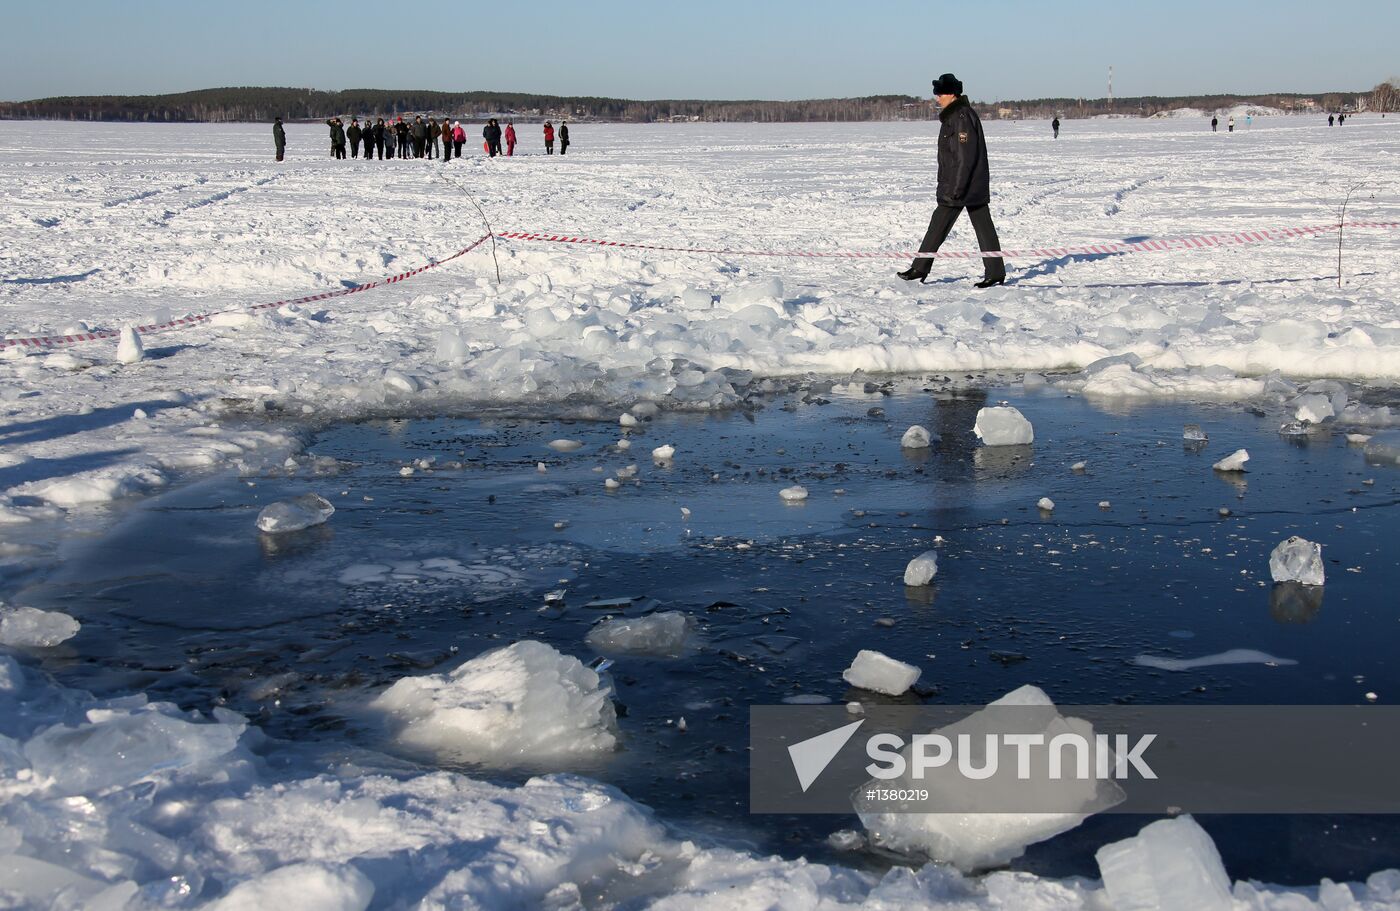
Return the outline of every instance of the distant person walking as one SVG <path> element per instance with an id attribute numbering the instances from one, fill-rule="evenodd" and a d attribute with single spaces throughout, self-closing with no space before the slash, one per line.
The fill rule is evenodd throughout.
<path id="1" fill-rule="evenodd" d="M 1246 119 L 1246 124 L 1247 130 L 1252 128 L 1252 114 L 1247 114 Z"/>
<path id="2" fill-rule="evenodd" d="M 1329 127 L 1334 126 L 1335 119 L 1334 115 L 1330 114 L 1329 113 L 1328 122 Z"/>
<path id="3" fill-rule="evenodd" d="M 284 156 L 286 144 L 286 139 L 285 132 L 281 117 L 276 117 L 273 126 L 273 134 L 274 140 L 276 161 L 280 162 L 284 160 Z"/>
<path id="4" fill-rule="evenodd" d="M 1211 120 L 1211 127 L 1213 132 L 1218 132 L 1218 117 L 1213 116 Z"/>
<path id="5" fill-rule="evenodd" d="M 505 154 L 509 157 L 513 157 L 513 151 L 517 141 L 517 137 L 516 132 L 513 126 L 513 121 L 508 121 L 504 133 L 504 138 L 506 149 Z"/>
<path id="6" fill-rule="evenodd" d="M 1346 119 L 1346 113 L 1342 113 L 1338 115 L 1337 125 L 1339 126 L 1343 125 Z"/>
<path id="7" fill-rule="evenodd" d="M 551 122 L 547 121 L 543 125 L 543 134 L 547 154 L 552 156 L 554 149 L 555 132 Z"/>
<path id="8" fill-rule="evenodd" d="M 952 73 L 946 73 L 933 82 L 933 91 L 940 109 L 940 129 L 937 154 L 937 204 L 919 252 L 936 252 L 948 235 L 961 212 L 966 209 L 982 251 L 998 251 L 1001 246 L 989 211 L 990 193 L 989 167 L 983 130 L 976 112 L 963 92 L 963 85 Z M 983 257 L 984 277 L 975 287 L 982 288 L 1003 284 L 1005 280 L 1005 260 L 999 257 Z M 931 271 L 932 259 L 919 257 L 907 270 L 897 273 L 904 280 L 923 280 Z"/>
<path id="9" fill-rule="evenodd" d="M 1056 116 L 1052 121 L 1053 138 L 1057 139 L 1060 128 L 1060 119 Z"/>
<path id="10" fill-rule="evenodd" d="M 359 124 L 357 117 L 352 117 L 351 123 L 346 132 L 350 146 L 351 158 L 356 160 L 359 156 L 359 152 L 362 136 L 362 130 Z"/>
<path id="11" fill-rule="evenodd" d="M 337 117 L 327 121 L 330 130 L 331 154 L 334 159 L 345 159 L 346 134 L 341 120 Z"/>
<path id="12" fill-rule="evenodd" d="M 1235 120 L 1233 115 L 1228 118 L 1227 125 L 1227 132 L 1232 133 L 1234 129 L 1235 125 Z"/>
<path id="13" fill-rule="evenodd" d="M 482 134 L 485 142 L 485 149 L 489 156 L 493 158 L 501 154 L 501 146 L 502 132 L 496 118 L 491 118 L 483 128 Z"/>
<path id="14" fill-rule="evenodd" d="M 569 131 L 567 121 L 561 121 L 558 134 L 560 145 L 560 155 L 565 155 L 570 144 Z"/>
<path id="15" fill-rule="evenodd" d="M 465 130 L 461 125 L 459 121 L 453 121 L 453 153 L 455 158 L 460 158 L 462 154 L 462 149 L 466 141 L 466 135 Z"/>

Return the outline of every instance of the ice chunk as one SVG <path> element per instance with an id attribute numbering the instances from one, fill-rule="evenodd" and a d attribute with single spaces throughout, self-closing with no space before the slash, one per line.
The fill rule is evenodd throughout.
<path id="1" fill-rule="evenodd" d="M 808 492 L 806 488 L 800 485 L 793 485 L 779 491 L 779 496 L 786 502 L 792 503 L 804 501 L 808 496 Z"/>
<path id="2" fill-rule="evenodd" d="M 910 747 L 905 747 L 906 773 L 902 778 L 869 781 L 882 788 L 927 789 L 930 800 L 918 802 L 917 807 L 947 806 L 948 812 L 920 812 L 914 807 L 891 809 L 889 803 L 871 803 L 864 796 L 866 785 L 856 790 L 853 802 L 873 844 L 886 849 L 925 856 L 969 871 L 1002 865 L 1023 854 L 1026 847 L 1074 828 L 1092 814 L 1122 801 L 1123 792 L 1115 783 L 1104 781 L 1065 780 L 1058 783 L 1054 802 L 1077 808 L 1072 812 L 979 812 L 966 808 L 1001 799 L 991 792 L 1008 786 L 1004 779 L 975 783 L 958 774 L 932 770 L 916 780 L 911 774 Z M 1048 742 L 1060 734 L 1074 734 L 1092 741 L 1093 727 L 1081 719 L 1062 717 L 1046 694 L 1035 686 L 1022 686 L 988 706 L 1015 706 L 1034 711 L 1033 725 L 1026 725 L 1027 717 L 1020 712 L 1011 724 L 1007 715 L 983 710 L 936 732 L 953 739 L 966 734 L 972 742 L 981 743 L 987 734 L 1040 730 Z"/>
<path id="3" fill-rule="evenodd" d="M 256 523 L 259 530 L 265 533 L 276 534 L 296 531 L 322 524 L 328 520 L 335 511 L 335 507 L 326 499 L 314 493 L 308 493 L 286 501 L 280 501 L 269 505 L 260 512 Z"/>
<path id="4" fill-rule="evenodd" d="M 1293 402 L 1295 417 L 1300 422 L 1316 424 L 1335 416 L 1331 398 L 1321 394 L 1313 393 L 1299 396 Z"/>
<path id="5" fill-rule="evenodd" d="M 1016 445 L 1025 445 L 1033 442 L 1034 436 L 1032 425 L 1014 406 L 1003 405 L 981 408 L 977 414 L 974 426 L 974 432 L 987 446 Z"/>
<path id="6" fill-rule="evenodd" d="M 917 680 L 921 673 L 919 668 L 872 650 L 860 650 L 850 667 L 843 672 L 843 679 L 853 686 L 892 696 L 903 695 Z"/>
<path id="7" fill-rule="evenodd" d="M 638 423 L 638 419 L 633 415 L 625 412 L 619 416 L 619 425 L 625 428 L 630 427 L 635 427 Z"/>
<path id="8" fill-rule="evenodd" d="M 1364 443 L 1363 453 L 1366 459 L 1371 462 L 1400 464 L 1400 431 L 1387 431 L 1374 435 Z"/>
<path id="9" fill-rule="evenodd" d="M 907 564 L 904 576 L 904 585 L 918 587 L 928 585 L 937 572 L 937 551 L 929 550 L 918 555 Z"/>
<path id="10" fill-rule="evenodd" d="M 1308 585 L 1324 585 L 1324 568 L 1321 555 L 1321 545 L 1296 536 L 1292 536 L 1277 545 L 1270 555 L 1269 566 L 1273 582 L 1284 582 L 1293 581 Z"/>
<path id="11" fill-rule="evenodd" d="M 417 378 L 392 368 L 386 368 L 381 379 L 385 389 L 408 394 L 414 393 L 422 389 L 422 384 Z"/>
<path id="12" fill-rule="evenodd" d="M 607 478 L 604 482 L 605 488 L 608 490 L 614 490 L 619 489 L 621 485 L 620 481 L 614 478 Z"/>
<path id="13" fill-rule="evenodd" d="M 1146 826 L 1136 836 L 1104 846 L 1097 851 L 1096 858 L 1107 895 L 1114 911 L 1233 911 L 1231 884 L 1218 851 L 1208 833 L 1189 816 L 1156 821 Z"/>
<path id="14" fill-rule="evenodd" d="M 651 455 L 654 460 L 663 462 L 672 460 L 676 451 L 675 446 L 668 443 L 653 449 Z"/>
<path id="15" fill-rule="evenodd" d="M 1055 502 L 1048 497 L 1042 497 L 1037 503 L 1038 509 L 1049 512 L 1055 510 Z"/>
<path id="16" fill-rule="evenodd" d="M 1244 464 L 1248 462 L 1250 457 L 1246 449 L 1239 449 L 1217 462 L 1213 466 L 1214 470 L 1226 472 L 1241 472 L 1245 471 Z"/>
<path id="17" fill-rule="evenodd" d="M 195 723 L 153 711 L 104 717 L 74 727 L 58 724 L 46 729 L 25 744 L 23 753 L 38 776 L 50 778 L 56 791 L 69 795 L 90 794 L 116 786 L 126 787 L 150 775 L 190 766 L 226 755 L 235 748 L 244 726 L 218 723 Z"/>
<path id="18" fill-rule="evenodd" d="M 144 347 L 140 335 L 133 326 L 125 326 L 121 329 L 117 352 L 117 360 L 123 364 L 133 364 L 144 360 Z"/>
<path id="19" fill-rule="evenodd" d="M 920 425 L 912 425 L 906 431 L 901 440 L 901 447 L 907 449 L 926 449 L 930 447 L 931 441 L 931 436 L 928 430 Z"/>
<path id="20" fill-rule="evenodd" d="M 440 758 L 498 766 L 553 765 L 572 757 L 611 751 L 616 747 L 616 718 L 609 687 L 579 660 L 538 641 L 527 640 L 477 656 L 447 674 L 402 678 L 371 702 L 372 707 L 387 714 L 398 742 L 412 750 L 428 752 Z"/>
<path id="21" fill-rule="evenodd" d="M 559 452 L 571 452 L 581 449 L 584 445 L 582 441 L 566 439 L 557 439 L 548 444 L 549 448 Z"/>
<path id="22" fill-rule="evenodd" d="M 1184 425 L 1183 433 L 1182 437 L 1184 441 L 1191 442 L 1204 442 L 1208 441 L 1208 434 L 1197 424 L 1191 423 Z"/>
<path id="23" fill-rule="evenodd" d="M 73 637 L 80 629 L 79 622 L 65 613 L 54 611 L 45 611 L 30 607 L 20 607 L 4 614 L 0 619 L 0 644 L 13 647 L 32 648 L 46 648 L 55 646 Z"/>
<path id="24" fill-rule="evenodd" d="M 303 862 L 282 866 L 254 879 L 243 882 L 233 888 L 221 899 L 206 906 L 207 911 L 263 911 L 268 908 L 285 907 L 294 904 L 299 911 L 365 911 L 374 896 L 374 884 L 353 865 Z"/>
<path id="25" fill-rule="evenodd" d="M 662 655 L 677 655 L 683 650 L 692 629 L 691 620 L 682 611 L 658 612 L 641 618 L 620 618 L 604 621 L 590 630 L 586 638 L 589 645 L 602 652 L 620 652 Z"/>
<path id="26" fill-rule="evenodd" d="M 441 363 L 450 364 L 460 363 L 465 360 L 468 354 L 468 347 L 458 330 L 454 328 L 445 328 L 438 335 L 435 348 L 435 360 Z"/>

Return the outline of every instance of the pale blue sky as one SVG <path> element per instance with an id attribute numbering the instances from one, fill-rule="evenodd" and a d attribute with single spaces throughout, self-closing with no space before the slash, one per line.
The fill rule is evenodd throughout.
<path id="1" fill-rule="evenodd" d="M 576 0 L 277 0 L 70 0 L 42 3 L 7 1 L 1 17 L 7 38 L 0 60 L 0 99 L 15 100 L 62 94 L 146 94 L 231 85 L 464 90 L 486 89 L 637 98 L 807 98 L 892 93 L 927 95 L 931 78 L 947 70 L 960 75 L 974 99 L 1103 96 L 1111 63 L 1116 95 L 1358 90 L 1400 73 L 1400 0 L 1178 0 L 1152 4 L 1131 0 L 983 0 L 855 3 L 832 0 L 710 0 L 703 2 Z"/>

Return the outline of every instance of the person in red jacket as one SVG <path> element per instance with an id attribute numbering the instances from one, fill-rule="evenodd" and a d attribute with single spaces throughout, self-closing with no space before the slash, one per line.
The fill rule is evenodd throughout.
<path id="1" fill-rule="evenodd" d="M 544 139 L 546 147 L 547 154 L 553 155 L 554 135 L 554 129 L 551 122 L 546 121 L 543 126 Z"/>
<path id="2" fill-rule="evenodd" d="M 513 126 L 513 121 L 508 121 L 504 133 L 504 139 L 506 146 L 506 156 L 513 156 L 513 150 L 517 140 L 516 133 Z"/>

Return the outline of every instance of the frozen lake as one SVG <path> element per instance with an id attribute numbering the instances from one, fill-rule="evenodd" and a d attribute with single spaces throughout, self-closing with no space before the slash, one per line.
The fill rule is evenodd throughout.
<path id="1" fill-rule="evenodd" d="M 633 447 L 619 452 L 617 424 L 537 418 L 379 420 L 338 426 L 318 436 L 294 472 L 202 482 L 139 507 L 107 537 L 69 544 L 60 570 L 21 594 L 26 603 L 71 613 L 83 631 L 46 664 L 72 685 L 112 694 L 134 689 L 197 707 L 225 706 L 247 714 L 276 738 L 354 742 L 436 766 L 435 758 L 395 749 L 363 705 L 398 677 L 453 666 L 483 651 L 529 637 L 592 661 L 584 636 L 600 618 L 675 609 L 692 617 L 699 634 L 680 657 L 614 656 L 622 751 L 565 767 L 617 785 L 675 826 L 778 853 L 878 866 L 889 858 L 834 853 L 824 839 L 855 819 L 747 814 L 747 706 L 812 696 L 837 701 L 883 698 L 849 688 L 839 676 L 859 648 L 875 648 L 925 669 L 915 700 L 980 704 L 1032 682 L 1062 704 L 1354 704 L 1400 688 L 1393 657 L 1396 520 L 1400 483 L 1395 467 L 1372 465 L 1337 432 L 1294 441 L 1278 436 L 1279 413 L 1175 404 L 1104 405 L 1055 393 L 931 380 L 890 382 L 884 392 L 828 383 L 717 415 L 664 414 L 625 433 Z M 1384 861 L 1400 830 L 1390 820 L 1308 818 L 1206 820 L 1232 872 L 1286 883 L 1358 877 Z M 1016 866 L 1049 875 L 1092 874 L 1095 847 L 1135 832 L 1142 819 L 1106 816 L 1031 850 Z M 1268 552 L 1293 533 L 1325 544 L 1326 590 L 1271 585 Z M 257 535 L 252 521 L 264 504 L 306 492 L 324 494 L 338 509 L 327 525 L 277 537 Z M 979 447 L 969 431 L 979 407 L 1012 398 L 1037 428 L 1034 447 Z M 1139 655 L 1187 659 L 1250 648 L 1297 664 L 1212 666 L 1174 673 L 1133 664 Z M 905 589 L 904 563 L 937 541 L 941 569 L 931 589 Z M 943 437 L 929 452 L 901 451 L 898 438 L 915 422 Z M 1246 475 L 1217 474 L 1210 464 L 1240 446 L 1252 453 Z M 509 781 L 541 767 L 486 768 L 447 765 Z M 1202 449 L 1182 444 L 1182 424 L 1199 423 L 1211 439 Z M 804 504 L 786 505 L 776 492 L 794 482 L 811 492 Z M 671 465 L 654 464 L 649 451 L 665 442 L 678 449 Z M 633 463 L 639 473 L 612 492 L 602 482 Z M 559 454 L 545 445 L 558 437 L 582 441 L 579 451 Z M 562 604 L 545 605 L 547 591 L 566 589 Z M 1057 503 L 1052 515 L 1035 508 L 1042 495 Z"/>

